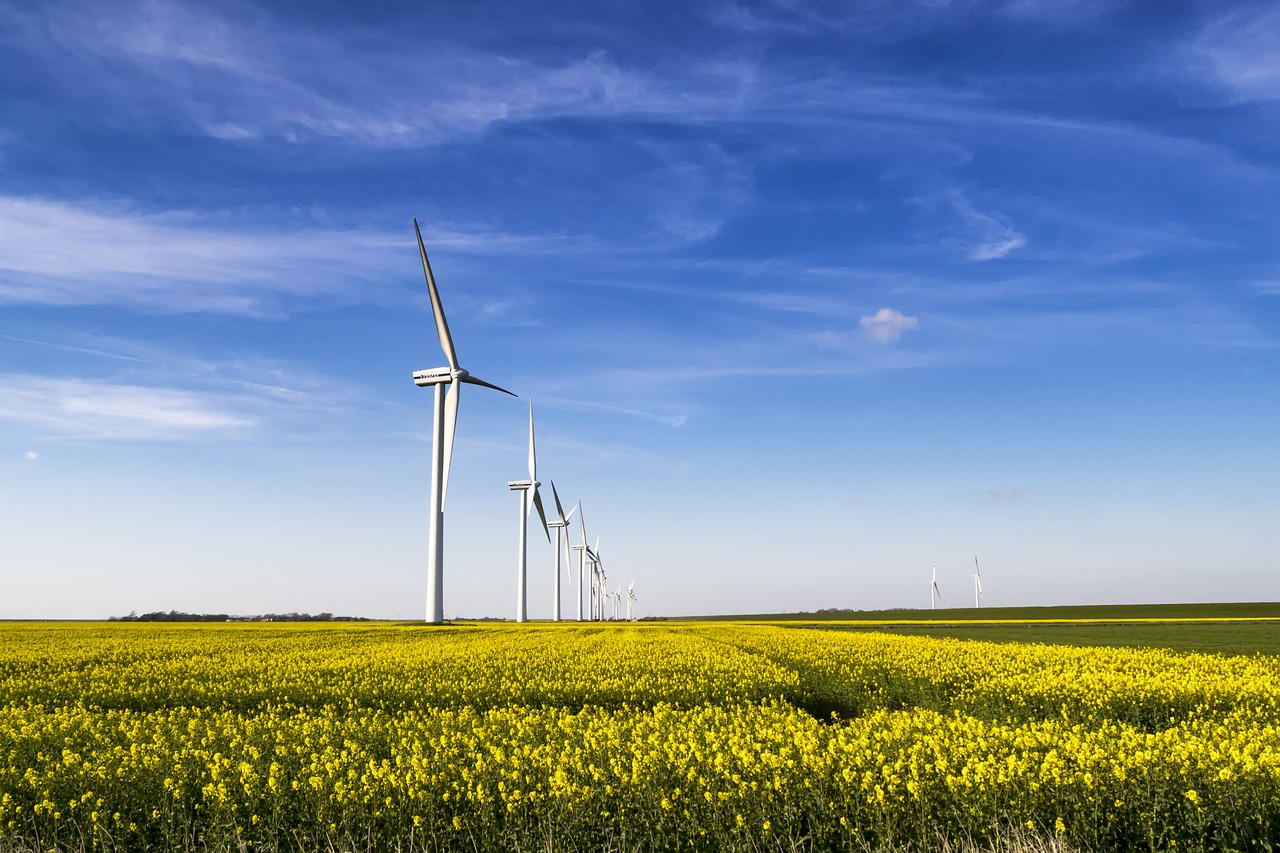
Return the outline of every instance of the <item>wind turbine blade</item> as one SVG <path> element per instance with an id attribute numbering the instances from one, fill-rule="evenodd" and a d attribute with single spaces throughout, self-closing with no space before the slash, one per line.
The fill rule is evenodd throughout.
<path id="1" fill-rule="evenodd" d="M 566 523 L 572 518 L 575 513 L 579 508 L 580 504 L 575 504 L 575 506 L 570 510 L 569 514 L 565 518 Z"/>
<path id="2" fill-rule="evenodd" d="M 548 542 L 550 543 L 549 529 L 546 520 L 545 512 L 539 491 L 535 484 L 532 488 L 532 504 L 537 510 Z"/>
<path id="3" fill-rule="evenodd" d="M 587 531 L 585 523 L 585 510 L 582 510 L 580 516 L 580 523 L 582 538 L 582 545 L 585 550 L 590 551 L 587 547 Z M 581 507 L 580 501 L 578 506 Z"/>
<path id="4" fill-rule="evenodd" d="M 553 493 L 553 497 L 557 513 L 557 519 L 563 524 L 567 524 L 567 519 L 564 513 L 563 508 L 552 479 L 551 484 Z"/>
<path id="5" fill-rule="evenodd" d="M 461 377 L 461 381 L 470 384 L 474 384 L 493 389 L 517 398 L 519 396 L 501 387 L 477 378 L 469 374 Z"/>
<path id="6" fill-rule="evenodd" d="M 460 394 L 460 389 L 457 382 L 449 382 L 445 395 L 443 469 L 441 493 L 441 510 L 443 511 L 447 494 L 451 461 L 452 456 Z"/>
<path id="7" fill-rule="evenodd" d="M 416 217 L 413 221 L 419 247 L 439 340 L 447 360 L 451 368 L 456 370 L 459 366 L 456 354 L 435 281 L 430 266 Z"/>
<path id="8" fill-rule="evenodd" d="M 529 399 L 529 432 L 528 465 L 529 477 L 531 481 L 536 481 L 536 461 L 534 431 L 534 425 L 532 399 Z M 536 485 L 535 487 L 535 499 L 541 512 L 541 501 L 537 498 Z"/>

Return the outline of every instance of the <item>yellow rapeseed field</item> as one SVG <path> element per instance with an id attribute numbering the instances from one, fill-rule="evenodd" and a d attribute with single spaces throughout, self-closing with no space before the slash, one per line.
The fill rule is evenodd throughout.
<path id="1" fill-rule="evenodd" d="M 1270 658 L 945 640 L 758 625 L 524 625 L 520 626 L 266 625 L 175 626 L 114 624 L 0 626 L 0 849 L 79 850 L 804 850 L 929 849 L 1026 833 L 1096 850 L 1266 849 L 1280 837 L 1280 660 Z"/>

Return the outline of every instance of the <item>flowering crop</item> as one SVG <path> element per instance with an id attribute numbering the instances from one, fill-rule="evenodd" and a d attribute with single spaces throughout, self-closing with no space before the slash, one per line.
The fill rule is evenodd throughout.
<path id="1" fill-rule="evenodd" d="M 1275 659 L 935 640 L 758 626 L 514 626 L 435 629 L 407 626 L 99 626 L 0 627 L 0 848 L 152 850 L 650 849 L 654 850 L 935 848 L 941 841 L 992 840 L 1020 830 L 1106 849 L 1261 849 L 1280 834 L 1280 687 Z"/>

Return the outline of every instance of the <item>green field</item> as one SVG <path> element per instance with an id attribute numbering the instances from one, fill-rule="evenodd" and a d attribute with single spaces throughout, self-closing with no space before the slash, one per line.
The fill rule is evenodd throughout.
<path id="1" fill-rule="evenodd" d="M 869 610 L 851 610 L 833 609 L 820 611 L 780 614 L 742 614 L 711 617 L 681 617 L 687 621 L 788 621 L 805 622 L 858 621 L 888 623 L 899 622 L 1003 621 L 1010 620 L 1050 621 L 1067 620 L 1130 620 L 1153 619 L 1192 620 L 1267 619 L 1280 620 L 1280 602 L 1247 602 L 1242 603 L 1143 604 L 1016 607 Z"/>
<path id="2" fill-rule="evenodd" d="M 997 642 L 1042 643 L 1090 647 L 1103 646 L 1167 649 L 1184 652 L 1239 655 L 1256 654 L 1280 655 L 1280 603 L 1231 603 L 1223 604 L 1116 605 L 1006 608 L 863 611 L 829 610 L 812 613 L 737 615 L 716 618 L 721 622 L 753 622 L 854 631 L 875 631 L 907 636 L 929 636 Z"/>
<path id="3" fill-rule="evenodd" d="M 1246 655 L 1253 654 L 1280 655 L 1280 621 L 1253 622 L 1173 622 L 1038 623 L 1007 625 L 975 624 L 900 625 L 868 627 L 841 626 L 832 630 L 879 631 L 898 635 L 946 637 L 994 642 L 1041 643 L 1077 646 L 1103 646 L 1164 649 L 1211 654 Z"/>

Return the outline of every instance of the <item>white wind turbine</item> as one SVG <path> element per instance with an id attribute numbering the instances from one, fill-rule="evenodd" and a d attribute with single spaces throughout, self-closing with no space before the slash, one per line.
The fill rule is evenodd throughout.
<path id="1" fill-rule="evenodd" d="M 975 572 L 974 576 L 975 588 L 975 608 L 980 608 L 981 604 L 982 590 L 980 571 L 978 564 L 978 559 L 975 555 Z"/>
<path id="2" fill-rule="evenodd" d="M 516 396 L 511 392 L 473 376 L 460 367 L 418 224 L 415 217 L 413 221 L 438 337 L 448 364 L 443 367 L 415 371 L 412 378 L 419 387 L 434 386 L 433 446 L 428 537 L 428 577 L 426 623 L 441 624 L 444 620 L 443 594 L 444 510 L 459 401 L 460 383 L 475 384 Z"/>
<path id="3" fill-rule="evenodd" d="M 595 621 L 603 621 L 605 617 L 605 598 L 607 594 L 606 582 L 607 576 L 603 569 L 600 546 L 600 535 L 598 534 L 595 543 L 594 549 L 588 551 L 588 558 L 592 564 L 592 579 L 593 603 L 592 616 Z"/>
<path id="4" fill-rule="evenodd" d="M 527 520 L 532 508 L 537 508 L 548 543 L 550 540 L 549 531 L 542 502 L 538 489 L 540 485 L 536 478 L 536 460 L 532 401 L 529 403 L 529 436 L 528 459 L 529 480 L 509 481 L 508 486 L 510 490 L 519 491 L 521 495 L 519 522 L 518 555 L 518 567 L 516 622 L 528 622 L 527 601 Z"/>
<path id="5" fill-rule="evenodd" d="M 635 621 L 634 614 L 634 604 L 638 601 L 634 591 L 635 579 L 631 577 L 627 589 L 627 602 L 626 607 L 627 621 Z"/>
<path id="6" fill-rule="evenodd" d="M 932 572 L 931 593 L 931 609 L 936 609 L 936 599 L 941 597 L 936 581 L 936 560 L 933 564 Z"/>
<path id="7" fill-rule="evenodd" d="M 589 573 L 587 595 L 587 621 L 596 621 L 599 617 L 599 587 L 600 563 L 598 555 L 599 543 L 599 536 L 598 534 L 594 551 L 590 546 L 586 546 L 584 541 L 583 557 Z M 580 519 L 584 526 L 584 540 L 585 538 L 585 524 L 584 519 Z"/>
<path id="8" fill-rule="evenodd" d="M 585 566 L 588 560 L 593 561 L 593 574 L 592 579 L 594 584 L 594 565 L 595 555 L 587 544 L 587 530 L 585 524 L 585 511 L 579 502 L 580 513 L 579 517 L 582 536 L 582 545 L 574 545 L 571 549 L 579 553 L 579 566 L 577 586 L 577 600 L 576 617 L 579 622 L 584 621 L 583 602 Z"/>
<path id="9" fill-rule="evenodd" d="M 565 557 L 565 571 L 572 578 L 571 562 L 567 528 L 574 513 L 578 510 L 579 506 L 575 504 L 566 517 L 553 480 L 551 482 L 557 514 L 557 519 L 547 523 L 547 527 L 557 529 L 554 589 L 553 621 L 562 621 L 561 600 L 561 586 L 560 575 L 562 546 Z"/>

